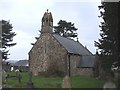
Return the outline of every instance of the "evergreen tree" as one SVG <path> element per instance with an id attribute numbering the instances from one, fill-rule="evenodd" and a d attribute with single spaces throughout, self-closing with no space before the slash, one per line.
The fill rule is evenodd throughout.
<path id="1" fill-rule="evenodd" d="M 77 28 L 75 28 L 74 24 L 70 22 L 66 22 L 65 20 L 61 20 L 58 22 L 58 26 L 54 26 L 53 29 L 54 27 L 54 33 L 58 34 L 64 37 L 73 37 L 74 38 L 78 36 L 76 32 L 77 30 Z M 35 37 L 35 38 L 37 41 L 39 37 Z M 35 45 L 35 43 L 31 43 L 31 45 Z M 41 35 L 41 31 L 39 31 L 40 33 Z M 39 36 L 40 36 L 40 35 L 39 34 Z"/>
<path id="2" fill-rule="evenodd" d="M 13 46 L 17 44 L 12 42 L 13 41 L 13 37 L 17 34 L 14 32 L 12 32 L 12 28 L 13 28 L 11 23 L 10 25 L 10 22 L 5 20 L 1 20 L 0 22 L 2 25 L 1 24 L 2 28 L 2 34 L 1 38 L 2 42 L 2 59 L 4 60 L 8 59 L 8 55 L 10 55 L 9 52 L 8 47 L 12 47 Z"/>
<path id="3" fill-rule="evenodd" d="M 41 35 L 41 31 L 39 29 L 39 33 L 37 37 L 34 38 L 37 40 L 38 40 L 40 35 Z M 31 43 L 31 45 L 35 45 L 35 43 Z"/>
<path id="4" fill-rule="evenodd" d="M 58 26 L 54 26 L 54 31 L 55 33 L 60 35 L 64 37 L 77 37 L 77 32 L 76 34 L 77 28 L 75 28 L 74 24 L 70 22 L 68 22 L 64 20 L 60 20 L 58 23 Z"/>
<path id="5" fill-rule="evenodd" d="M 111 70 L 111 66 L 113 62 L 118 61 L 118 57 L 120 54 L 120 52 L 118 50 L 118 3 L 116 2 L 102 2 L 102 5 L 101 6 L 97 6 L 99 7 L 100 13 L 102 15 L 98 16 L 103 19 L 103 23 L 102 21 L 100 26 L 98 26 L 102 29 L 100 31 L 102 32 L 100 33 L 101 39 L 97 42 L 96 40 L 95 42 L 95 46 L 99 48 L 100 52 L 99 58 L 101 62 L 101 64 L 103 68 L 106 72 L 110 72 Z"/>

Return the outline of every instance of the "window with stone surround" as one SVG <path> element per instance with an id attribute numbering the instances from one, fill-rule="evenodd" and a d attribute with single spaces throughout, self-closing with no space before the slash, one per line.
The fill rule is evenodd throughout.
<path id="1" fill-rule="evenodd" d="M 48 46 L 46 42 L 44 45 L 44 55 L 46 55 L 48 51 Z"/>

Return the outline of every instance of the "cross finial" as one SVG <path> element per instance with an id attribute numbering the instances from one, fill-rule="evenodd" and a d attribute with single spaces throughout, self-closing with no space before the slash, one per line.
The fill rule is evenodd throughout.
<path id="1" fill-rule="evenodd" d="M 47 8 L 47 12 L 48 14 L 48 10 Z"/>
<path id="2" fill-rule="evenodd" d="M 77 38 L 77 42 L 79 42 L 78 37 Z"/>

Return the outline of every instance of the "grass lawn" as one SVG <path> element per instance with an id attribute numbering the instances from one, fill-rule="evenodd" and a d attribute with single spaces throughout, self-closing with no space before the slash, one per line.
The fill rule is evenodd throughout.
<path id="1" fill-rule="evenodd" d="M 94 79 L 96 78 L 93 78 L 85 76 L 73 76 L 75 77 L 71 77 L 72 84 L 72 88 L 102 88 L 105 81 Z M 63 77 L 46 77 L 38 76 L 34 76 L 33 75 L 32 80 L 34 84 L 35 88 L 60 88 L 62 83 Z M 14 88 L 20 88 L 18 87 L 23 88 L 25 88 L 29 80 L 29 76 L 27 72 L 20 72 L 20 73 L 22 76 L 21 84 L 19 84 L 17 79 L 15 78 L 8 78 L 6 83 L 9 85 L 10 85 Z M 16 75 L 15 72 L 7 72 L 11 75 Z"/>

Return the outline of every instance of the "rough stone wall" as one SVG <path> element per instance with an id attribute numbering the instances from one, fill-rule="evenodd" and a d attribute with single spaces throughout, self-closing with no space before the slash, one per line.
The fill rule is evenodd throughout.
<path id="1" fill-rule="evenodd" d="M 66 63 L 67 59 L 67 52 L 63 46 L 53 37 L 55 36 L 52 36 L 50 40 L 50 44 L 49 51 L 50 49 L 49 54 L 49 69 L 53 69 L 56 70 L 56 73 L 59 74 L 65 75 L 67 72 L 67 63 L 66 65 L 67 61 Z"/>
<path id="2" fill-rule="evenodd" d="M 74 54 L 70 56 L 71 65 L 70 63 L 71 69 L 71 76 L 80 75 L 89 76 L 93 76 L 93 68 L 78 68 L 80 59 L 81 59 L 81 56 L 79 55 L 74 55 Z"/>
<path id="3" fill-rule="evenodd" d="M 93 76 L 93 68 L 77 68 L 77 71 L 78 75 L 91 76 Z"/>
<path id="4" fill-rule="evenodd" d="M 29 62 L 30 66 L 29 68 L 31 72 L 32 70 L 33 75 L 39 75 L 41 73 L 46 72 L 52 75 L 53 74 L 59 75 L 63 74 L 61 75 L 66 75 L 68 72 L 68 57 L 66 49 L 56 40 L 52 34 L 48 33 L 43 33 L 37 41 L 31 50 L 30 49 L 29 56 Z M 93 72 L 92 68 L 77 68 L 78 63 L 79 65 L 80 56 L 78 55 L 72 55 L 74 54 L 70 55 L 70 68 L 71 76 L 78 75 L 83 75 L 92 76 Z"/>
<path id="5" fill-rule="evenodd" d="M 80 57 L 79 55 L 70 55 L 70 70 L 71 76 L 73 76 L 78 75 L 77 71 L 77 67 L 79 63 Z"/>
<path id="6" fill-rule="evenodd" d="M 51 36 L 51 35 L 47 33 L 45 34 L 40 36 L 40 37 L 35 44 L 31 50 L 29 54 L 30 64 L 30 72 L 31 70 L 34 75 L 38 75 L 38 72 L 42 72 L 47 70 L 48 66 L 47 68 L 48 55 L 48 51 L 47 53 L 44 52 L 45 44 L 46 42 L 47 44 L 48 45 L 49 45 L 49 40 Z M 50 46 L 46 46 L 48 47 Z"/>
<path id="7" fill-rule="evenodd" d="M 52 35 L 53 34 L 45 33 L 43 34 L 42 34 L 31 50 L 29 54 L 30 68 L 30 72 L 31 70 L 33 74 L 36 75 L 37 75 L 42 72 L 53 72 L 49 70 L 55 70 L 53 69 L 58 70 L 64 72 L 65 75 L 66 71 L 65 69 L 66 67 L 66 57 L 67 57 L 66 53 L 67 53 L 66 51 L 57 41 Z"/>

